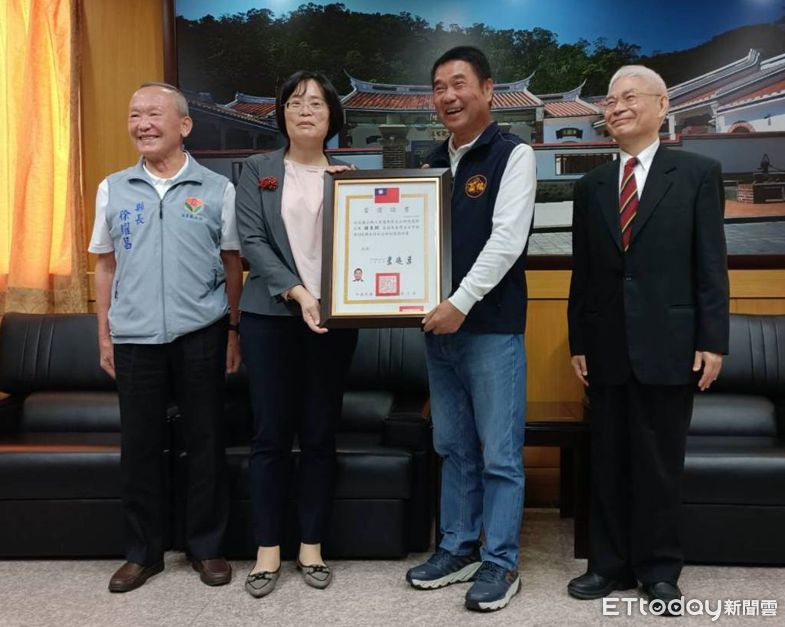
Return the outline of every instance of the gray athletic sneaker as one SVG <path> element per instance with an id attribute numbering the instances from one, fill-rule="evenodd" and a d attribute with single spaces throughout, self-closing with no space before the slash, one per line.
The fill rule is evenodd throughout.
<path id="1" fill-rule="evenodd" d="M 485 560 L 475 576 L 473 584 L 467 592 L 465 599 L 465 605 L 467 609 L 486 612 L 498 610 L 507 606 L 511 598 L 519 592 L 521 584 L 520 577 L 517 571 L 508 571 L 504 567 Z"/>
<path id="2" fill-rule="evenodd" d="M 410 569 L 406 575 L 406 580 L 414 587 L 418 589 L 434 589 L 443 587 L 450 584 L 470 581 L 481 564 L 481 560 L 477 548 L 470 555 L 458 556 L 440 548 L 425 562 Z"/>

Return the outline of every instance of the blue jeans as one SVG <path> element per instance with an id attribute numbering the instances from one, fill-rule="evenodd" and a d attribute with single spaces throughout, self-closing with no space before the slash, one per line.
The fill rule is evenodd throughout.
<path id="1" fill-rule="evenodd" d="M 460 331 L 449 335 L 426 334 L 426 343 L 435 449 L 442 459 L 441 494 L 441 548 L 458 555 L 470 554 L 484 529 L 485 539 L 481 554 L 483 560 L 493 562 L 509 570 L 516 570 L 519 556 L 519 539 L 524 497 L 524 472 L 522 458 L 524 438 L 526 398 L 526 360 L 522 334 L 476 334 Z"/>

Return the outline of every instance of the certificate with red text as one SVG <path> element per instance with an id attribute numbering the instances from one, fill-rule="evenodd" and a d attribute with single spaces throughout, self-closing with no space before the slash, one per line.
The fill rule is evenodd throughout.
<path id="1" fill-rule="evenodd" d="M 321 320 L 326 327 L 418 326 L 423 316 L 447 296 L 450 288 L 450 255 L 449 206 L 451 178 L 448 169 L 396 170 L 395 169 L 344 172 L 326 177 L 324 216 Z"/>

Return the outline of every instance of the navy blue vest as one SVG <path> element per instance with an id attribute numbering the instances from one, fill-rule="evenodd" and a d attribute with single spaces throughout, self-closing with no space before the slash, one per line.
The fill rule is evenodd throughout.
<path id="1" fill-rule="evenodd" d="M 501 132 L 495 122 L 486 128 L 469 151 L 462 157 L 457 167 L 453 183 L 451 210 L 452 250 L 452 292 L 456 290 L 474 263 L 491 234 L 493 212 L 502 177 L 511 153 L 522 141 L 518 136 Z M 477 333 L 524 333 L 526 321 L 527 289 L 524 269 L 526 249 L 497 285 L 472 307 L 461 329 Z M 448 139 L 426 158 L 431 167 L 450 167 Z"/>

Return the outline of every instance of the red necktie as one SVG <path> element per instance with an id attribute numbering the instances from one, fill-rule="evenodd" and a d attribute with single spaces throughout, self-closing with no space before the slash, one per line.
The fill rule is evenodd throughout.
<path id="1" fill-rule="evenodd" d="M 633 157 L 628 159 L 624 166 L 623 176 L 620 195 L 620 223 L 623 247 L 626 252 L 629 247 L 632 232 L 631 225 L 633 220 L 637 212 L 639 202 L 634 169 L 638 162 L 637 158 Z"/>

